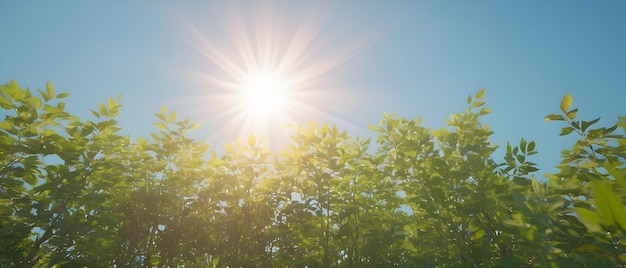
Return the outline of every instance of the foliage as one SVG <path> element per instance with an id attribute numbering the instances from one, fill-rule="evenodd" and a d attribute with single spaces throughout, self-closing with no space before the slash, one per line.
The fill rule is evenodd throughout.
<path id="1" fill-rule="evenodd" d="M 467 98 L 467 109 L 448 118 L 446 127 L 434 130 L 421 126 L 421 118 L 409 119 L 385 113 L 380 123 L 369 128 L 377 134 L 376 145 L 360 137 L 352 137 L 335 126 L 313 122 L 298 126 L 286 151 L 271 153 L 257 136 L 227 144 L 221 157 L 203 142 L 190 139 L 187 134 L 199 126 L 164 109 L 156 115 L 156 132 L 133 141 L 120 133 L 116 118 L 120 112 L 119 98 L 111 99 L 92 110 L 93 120 L 84 120 L 66 112 L 63 100 L 69 93 L 57 93 L 50 82 L 36 95 L 12 81 L 0 87 L 0 105 L 5 115 L 0 127 L 0 267 L 86 266 L 91 267 L 354 267 L 617 267 L 626 264 L 626 166 L 626 117 L 621 117 L 613 126 L 592 128 L 600 119 L 577 121 L 578 109 L 572 109 L 573 98 L 566 93 L 560 105 L 561 114 L 548 115 L 545 121 L 563 121 L 562 135 L 579 135 L 579 139 L 564 155 L 557 174 L 545 174 L 546 180 L 533 177 L 538 167 L 530 160 L 537 152 L 535 142 L 522 139 L 516 147 L 507 143 L 502 163 L 491 158 L 498 146 L 490 142 L 491 130 L 480 119 L 491 112 L 484 103 L 485 89 Z"/>

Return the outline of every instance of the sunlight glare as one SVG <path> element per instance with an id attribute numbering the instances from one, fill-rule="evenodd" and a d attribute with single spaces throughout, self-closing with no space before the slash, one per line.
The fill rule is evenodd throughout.
<path id="1" fill-rule="evenodd" d="M 343 121 L 328 112 L 329 99 L 335 97 L 336 93 L 324 85 L 328 73 L 360 50 L 366 42 L 355 42 L 342 46 L 325 47 L 323 40 L 318 37 L 322 24 L 315 13 L 306 14 L 299 23 L 287 22 L 284 17 L 272 15 L 275 7 L 265 6 L 257 10 L 253 8 L 255 16 L 243 13 L 239 6 L 228 12 L 231 21 L 224 23 L 226 36 L 208 39 L 207 35 L 193 24 L 188 23 L 187 27 L 195 38 L 189 42 L 206 60 L 206 68 L 194 73 L 195 79 L 205 85 L 208 93 L 203 101 L 203 109 L 211 109 L 212 118 L 219 126 L 219 131 L 213 134 L 223 137 L 254 135 L 273 137 L 268 139 L 269 144 L 274 139 L 283 142 L 287 140 L 284 125 L 303 123 L 315 118 Z"/>
<path id="2" fill-rule="evenodd" d="M 241 96 L 248 114 L 250 117 L 261 117 L 266 118 L 272 116 L 280 117 L 285 111 L 288 100 L 288 91 L 289 89 L 288 80 L 275 70 L 257 70 L 246 75 L 242 80 Z"/>

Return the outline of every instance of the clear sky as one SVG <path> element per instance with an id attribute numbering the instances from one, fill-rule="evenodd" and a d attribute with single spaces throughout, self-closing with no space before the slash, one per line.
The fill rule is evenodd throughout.
<path id="1" fill-rule="evenodd" d="M 445 117 L 464 110 L 466 97 L 485 87 L 487 106 L 493 112 L 483 120 L 494 130 L 493 142 L 504 145 L 509 141 L 515 144 L 522 138 L 536 141 L 539 155 L 533 159 L 544 171 L 553 172 L 560 159 L 560 151 L 569 147 L 573 139 L 558 137 L 561 124 L 544 122 L 544 115 L 557 112 L 561 97 L 567 92 L 572 95 L 580 117 L 589 120 L 602 115 L 605 126 L 616 121 L 618 115 L 626 115 L 623 104 L 626 99 L 626 1 L 247 1 L 98 1 L 0 1 L 0 84 L 12 79 L 30 89 L 44 88 L 46 81 L 51 81 L 59 92 L 70 92 L 66 109 L 85 118 L 92 119 L 88 110 L 111 97 L 121 96 L 125 106 L 119 119 L 124 133 L 138 138 L 156 130 L 152 125 L 163 104 L 203 126 L 193 135 L 220 150 L 229 139 L 254 131 L 248 127 L 258 112 L 248 110 L 244 100 L 233 94 L 242 77 L 260 66 L 279 66 L 293 91 L 283 119 L 303 123 L 311 119 L 330 122 L 354 135 L 372 136 L 367 124 L 377 124 L 385 111 L 409 118 L 423 117 L 423 125 L 432 128 L 445 127 Z M 274 117 L 268 136 L 275 141 L 283 139 L 287 130 L 277 125 Z"/>

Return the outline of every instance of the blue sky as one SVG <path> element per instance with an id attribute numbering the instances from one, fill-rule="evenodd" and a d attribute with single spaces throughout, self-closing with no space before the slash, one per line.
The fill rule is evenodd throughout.
<path id="1" fill-rule="evenodd" d="M 290 109 L 292 121 L 304 123 L 310 119 L 331 122 L 355 135 L 372 136 L 367 124 L 377 124 L 385 111 L 409 118 L 423 117 L 423 125 L 432 128 L 445 127 L 445 117 L 464 110 L 466 97 L 485 87 L 487 106 L 493 112 L 483 119 L 495 133 L 492 140 L 503 146 L 508 140 L 515 144 L 522 138 L 536 141 L 539 155 L 533 159 L 544 171 L 554 172 L 562 151 L 572 144 L 572 138 L 558 137 L 561 124 L 544 122 L 544 115 L 558 112 L 558 104 L 566 91 L 572 95 L 580 117 L 589 120 L 601 115 L 604 125 L 613 124 L 619 115 L 626 115 L 623 103 L 626 97 L 626 2 L 620 1 L 226 1 L 188 1 L 181 3 L 158 1 L 62 1 L 53 3 L 41 1 L 0 1 L 0 84 L 14 78 L 20 85 L 33 89 L 45 87 L 46 81 L 51 81 L 59 91 L 72 93 L 66 102 L 69 112 L 91 119 L 88 109 L 120 94 L 125 107 L 119 120 L 124 132 L 138 138 L 156 130 L 152 125 L 162 105 L 203 126 L 193 135 L 219 149 L 237 135 L 246 136 L 236 126 L 243 120 L 230 108 L 239 106 L 222 98 L 229 91 L 202 79 L 202 75 L 232 82 L 221 66 L 204 55 L 218 52 L 236 63 L 241 63 L 241 43 L 257 48 L 260 42 L 269 40 L 280 60 L 289 48 L 299 48 L 301 61 L 294 65 L 310 78 L 298 97 L 299 103 Z M 287 130 L 272 126 L 270 139 L 279 140 Z M 307 73 L 307 66 L 315 66 L 316 74 Z"/>

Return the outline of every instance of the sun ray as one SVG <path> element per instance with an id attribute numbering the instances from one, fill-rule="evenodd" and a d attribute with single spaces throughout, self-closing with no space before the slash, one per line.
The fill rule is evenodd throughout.
<path id="1" fill-rule="evenodd" d="M 218 113 L 213 113 L 222 124 L 212 138 L 221 141 L 225 137 L 235 138 L 252 134 L 259 136 L 273 134 L 267 137 L 267 142 L 288 140 L 284 127 L 285 123 L 297 124 L 306 122 L 313 118 L 322 118 L 326 121 L 344 121 L 324 109 L 325 99 L 336 97 L 333 92 L 325 91 L 319 88 L 328 73 L 359 51 L 367 43 L 359 42 L 346 46 L 331 53 L 321 53 L 316 45 L 322 41 L 318 37 L 323 25 L 312 13 L 296 25 L 281 22 L 279 16 L 273 16 L 270 10 L 265 10 L 261 18 L 251 18 L 234 9 L 227 31 L 228 37 L 222 42 L 211 42 L 196 25 L 189 22 L 184 23 L 192 36 L 189 43 L 206 61 L 208 67 L 204 70 L 194 70 L 192 76 L 206 86 L 208 91 L 204 101 Z"/>

